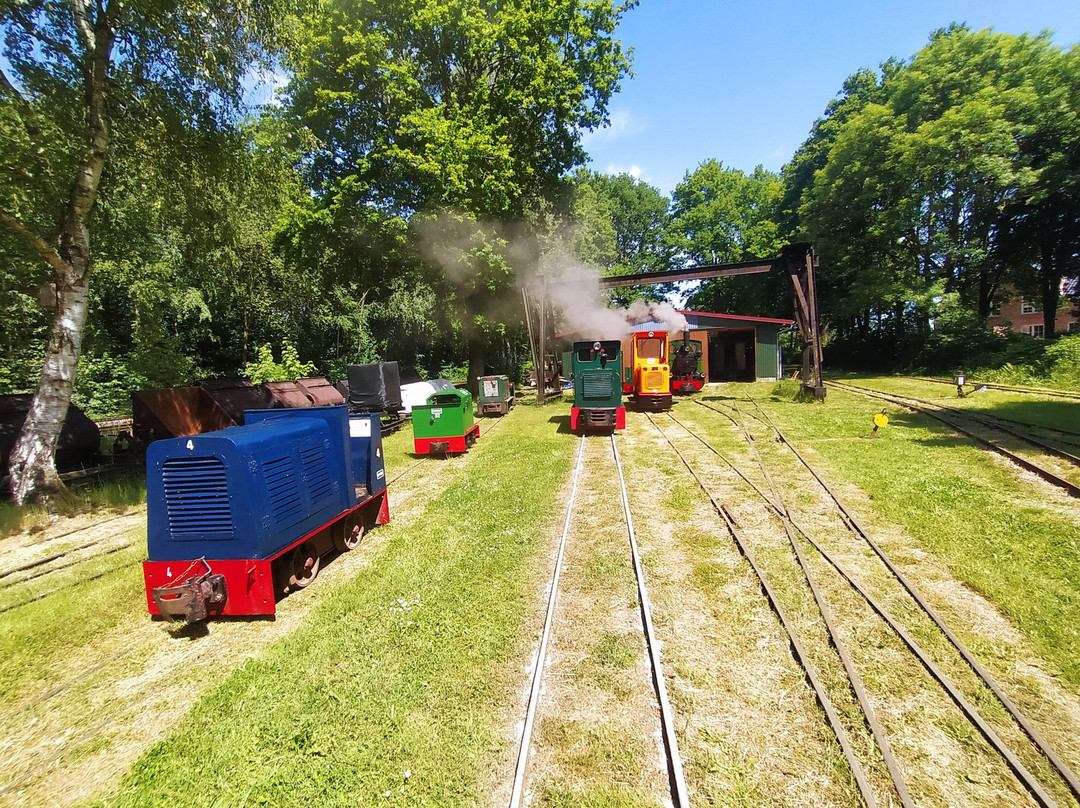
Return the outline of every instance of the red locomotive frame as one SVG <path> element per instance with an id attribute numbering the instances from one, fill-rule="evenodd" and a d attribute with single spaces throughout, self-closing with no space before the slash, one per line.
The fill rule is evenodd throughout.
<path id="1" fill-rule="evenodd" d="M 464 453 L 472 446 L 479 435 L 480 428 L 478 424 L 468 429 L 463 435 L 427 438 L 414 438 L 414 453 L 419 454 L 444 453 Z"/>
<path id="2" fill-rule="evenodd" d="M 193 573 L 209 576 L 223 576 L 228 595 L 220 609 L 214 612 L 214 616 L 245 616 L 272 615 L 276 613 L 276 597 L 280 588 L 275 579 L 272 564 L 308 541 L 313 541 L 321 556 L 334 544 L 333 529 L 353 518 L 361 525 L 373 524 L 384 525 L 390 522 L 387 491 L 383 490 L 283 548 L 267 559 L 205 559 L 170 561 L 143 561 L 143 567 L 148 610 L 153 616 L 162 616 L 161 611 L 152 594 L 155 588 L 176 586 L 191 578 Z"/>
<path id="3" fill-rule="evenodd" d="M 626 429 L 626 409 L 623 405 L 614 409 L 615 419 L 614 429 L 621 430 Z M 576 432 L 580 426 L 587 428 L 588 424 L 582 425 L 580 422 L 580 415 L 585 408 L 571 407 L 571 430 Z"/>

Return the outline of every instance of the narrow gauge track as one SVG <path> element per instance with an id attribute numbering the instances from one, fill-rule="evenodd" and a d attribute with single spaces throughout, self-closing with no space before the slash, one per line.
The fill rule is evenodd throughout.
<path id="1" fill-rule="evenodd" d="M 1006 424 L 1025 427 L 1032 429 L 1060 432 L 1067 435 L 1080 436 L 1080 433 L 1071 432 L 1001 417 L 992 414 L 982 413 L 967 409 L 952 407 L 935 401 L 931 401 L 904 394 L 884 392 L 840 381 L 837 386 L 847 390 L 884 395 L 901 400 L 914 402 L 922 407 L 935 408 L 934 412 L 945 412 L 968 419 L 989 428 L 1022 440 L 1048 453 L 1065 460 L 1080 467 L 1080 457 L 1048 443 L 1029 433 L 1021 432 Z"/>
<path id="2" fill-rule="evenodd" d="M 1080 393 L 1053 389 L 1024 387 L 982 382 L 977 385 L 990 389 L 1027 394 L 1080 400 Z M 920 381 L 956 386 L 955 381 L 946 380 L 927 377 L 909 377 Z"/>
<path id="3" fill-rule="evenodd" d="M 635 535 L 625 481 L 614 434 L 610 444 L 617 471 L 637 589 L 643 631 L 648 651 L 653 684 L 660 713 L 661 727 L 667 759 L 667 768 L 673 808 L 690 808 L 681 757 L 678 750 L 673 720 L 653 625 L 650 606 Z M 520 808 L 523 804 L 533 731 L 539 706 L 543 676 L 553 624 L 563 560 L 573 515 L 587 439 L 584 434 L 580 439 L 577 459 L 561 537 L 552 576 L 544 625 L 532 675 L 525 720 L 521 736 L 509 808 Z"/>
<path id="4" fill-rule="evenodd" d="M 119 545 L 111 546 L 101 552 L 97 552 L 85 557 L 73 560 L 42 570 L 38 570 L 27 576 L 16 580 L 0 584 L 0 590 L 11 588 L 50 574 L 64 570 L 92 560 L 114 554 L 130 547 L 134 546 L 135 542 L 130 542 Z M 49 561 L 64 557 L 75 551 L 103 544 L 105 540 L 103 540 L 83 545 L 68 552 L 49 559 Z"/>
<path id="5" fill-rule="evenodd" d="M 943 408 L 930 402 L 917 403 L 921 400 L 873 390 L 842 382 L 830 381 L 826 385 L 855 394 L 884 401 L 921 413 L 978 442 L 1075 497 L 1080 497 L 1080 485 L 1063 477 L 1054 471 L 1036 463 L 959 423 L 955 419 L 944 416 L 943 412 L 955 413 L 981 424 L 985 428 L 1000 432 L 1024 441 L 1033 447 L 1061 458 L 1080 467 L 1080 457 L 1051 446 L 1031 437 L 978 417 L 969 415 L 960 410 Z"/>
<path id="6" fill-rule="evenodd" d="M 772 493 L 765 492 L 737 465 L 687 426 L 669 414 L 670 418 L 685 432 L 707 448 L 742 479 L 783 522 L 800 566 L 813 591 L 812 577 L 792 531 L 801 535 L 897 635 L 1010 768 L 1030 795 L 1044 808 L 1057 805 L 1053 799 L 943 671 L 890 612 L 805 528 L 792 518 L 755 447 L 752 451 Z M 779 441 L 814 478 L 836 508 L 848 529 L 871 548 L 892 576 L 930 619 L 980 680 L 994 695 L 1035 747 L 1056 771 L 1076 799 L 1080 802 L 1080 781 L 991 675 L 930 605 L 920 591 L 897 567 L 819 474 L 787 439 L 758 404 L 751 400 Z M 742 550 L 744 541 L 731 513 L 716 500 L 667 433 L 657 425 L 658 429 L 710 499 Z M 864 707 L 864 715 L 875 736 L 901 802 L 905 807 L 911 804 L 899 770 L 889 762 L 888 744 L 882 744 L 874 727 L 875 719 Z M 753 437 L 740 421 L 741 411 L 733 404 L 734 414 L 698 401 L 702 406 L 729 418 L 753 447 Z M 831 623 L 832 615 L 814 593 L 825 624 Z M 771 602 L 767 580 L 755 563 L 751 561 Z M 793 648 L 799 649 L 798 639 L 789 631 Z M 874 806 L 873 798 L 863 793 L 867 806 Z M 852 689 L 858 694 L 857 679 L 850 679 Z M 843 660 L 845 653 L 837 644 L 836 649 Z M 781 617 L 786 630 L 789 624 Z M 830 627 L 834 642 L 837 637 Z M 853 772 L 858 770 L 853 762 Z"/>
<path id="7" fill-rule="evenodd" d="M 0 572 L 0 580 L 21 572 L 35 571 L 16 580 L 0 581 L 0 591 L 58 572 L 116 553 L 134 546 L 134 542 L 113 546 L 108 546 L 98 552 L 91 553 L 83 557 L 58 564 L 43 570 L 39 568 L 70 556 L 82 550 L 107 544 L 108 537 L 103 537 L 26 563 Z M 36 597 L 0 607 L 0 614 L 38 602 L 45 597 L 71 588 L 85 582 L 90 582 L 133 565 L 136 561 L 122 564 L 86 578 L 81 578 L 61 586 L 38 593 Z M 44 541 L 55 541 L 126 517 L 118 516 L 52 537 Z M 405 477 L 424 462 L 422 458 L 413 461 L 387 483 L 388 488 L 395 482 Z M 488 435 L 501 423 L 501 419 L 489 426 Z"/>

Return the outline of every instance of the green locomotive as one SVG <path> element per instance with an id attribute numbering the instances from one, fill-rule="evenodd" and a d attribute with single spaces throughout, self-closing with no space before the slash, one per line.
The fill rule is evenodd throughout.
<path id="1" fill-rule="evenodd" d="M 413 405 L 412 418 L 414 437 L 414 450 L 416 454 L 451 454 L 465 452 L 479 436 L 479 426 L 474 424 L 473 401 L 471 394 L 467 390 L 452 389 L 433 392 L 424 404 Z"/>
<path id="2" fill-rule="evenodd" d="M 621 429 L 625 428 L 625 408 L 622 402 L 622 386 L 620 377 L 621 359 L 621 343 L 616 340 L 574 342 L 572 362 L 574 382 L 574 404 L 571 410 L 571 429 L 576 432 Z"/>

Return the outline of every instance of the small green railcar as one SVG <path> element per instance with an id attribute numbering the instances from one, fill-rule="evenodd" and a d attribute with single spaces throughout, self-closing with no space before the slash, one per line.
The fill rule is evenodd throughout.
<path id="1" fill-rule="evenodd" d="M 450 453 L 462 453 L 472 446 L 479 435 L 479 426 L 474 424 L 473 401 L 472 395 L 466 390 L 453 389 L 433 392 L 422 405 L 413 405 L 412 418 L 415 454 Z"/>
<path id="2" fill-rule="evenodd" d="M 494 415 L 499 416 L 507 414 L 514 404 L 514 391 L 513 384 L 507 375 L 492 375 L 490 376 L 477 377 L 478 387 L 478 393 L 477 402 L 480 416 Z"/>
<path id="3" fill-rule="evenodd" d="M 571 429 L 577 431 L 625 429 L 625 408 L 622 402 L 622 384 L 620 379 L 621 357 L 621 343 L 617 340 L 574 342 L 573 349 L 574 403 L 571 411 Z"/>

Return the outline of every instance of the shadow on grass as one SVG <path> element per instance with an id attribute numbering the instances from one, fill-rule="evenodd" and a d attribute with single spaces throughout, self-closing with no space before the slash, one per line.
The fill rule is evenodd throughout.
<path id="1" fill-rule="evenodd" d="M 557 425 L 556 434 L 573 434 L 570 424 L 571 424 L 571 418 L 569 414 L 564 415 L 556 415 L 549 417 L 548 422 Z"/>

